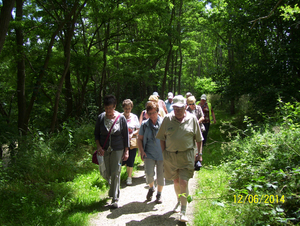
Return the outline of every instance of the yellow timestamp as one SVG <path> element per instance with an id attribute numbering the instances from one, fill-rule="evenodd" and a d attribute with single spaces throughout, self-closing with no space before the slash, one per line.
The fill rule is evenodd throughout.
<path id="1" fill-rule="evenodd" d="M 243 203 L 248 203 L 253 204 L 251 203 L 258 204 L 264 203 L 268 204 L 279 203 L 283 203 L 285 202 L 284 195 L 280 196 L 276 195 L 260 195 L 262 196 L 254 195 L 234 195 L 234 203 L 242 204 Z"/>

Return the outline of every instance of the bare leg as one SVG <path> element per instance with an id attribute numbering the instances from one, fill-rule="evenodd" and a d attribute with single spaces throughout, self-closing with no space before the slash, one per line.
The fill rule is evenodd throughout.
<path id="1" fill-rule="evenodd" d="M 179 182 L 179 178 L 177 179 L 175 179 L 174 182 L 174 187 L 178 202 L 180 201 L 179 196 L 180 193 L 181 195 L 181 190 Z"/>
<path id="2" fill-rule="evenodd" d="M 128 167 L 127 165 L 127 173 L 128 177 L 132 177 L 133 167 Z"/>
<path id="3" fill-rule="evenodd" d="M 186 208 L 187 202 L 187 197 L 189 192 L 188 191 L 188 181 L 181 179 L 179 179 L 180 188 L 181 194 L 185 194 L 184 195 L 184 196 L 182 195 L 180 198 L 182 208 L 184 205 Z"/>

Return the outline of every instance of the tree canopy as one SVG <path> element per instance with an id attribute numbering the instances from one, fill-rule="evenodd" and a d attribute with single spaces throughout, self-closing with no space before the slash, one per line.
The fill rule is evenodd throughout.
<path id="1" fill-rule="evenodd" d="M 0 29 L 0 86 L 2 93 L 0 101 L 1 127 L 19 130 L 24 134 L 33 128 L 54 132 L 63 122 L 72 118 L 95 118 L 96 114 L 102 110 L 102 99 L 107 93 L 116 95 L 119 105 L 125 99 L 129 98 L 133 100 L 136 113 L 142 109 L 146 100 L 153 91 L 158 91 L 163 100 L 167 93 L 183 94 L 189 90 L 199 99 L 202 93 L 219 93 L 224 101 L 230 102 L 231 112 L 235 111 L 235 101 L 245 94 L 250 99 L 253 109 L 266 112 L 274 112 L 279 95 L 284 101 L 299 100 L 299 89 L 300 85 L 299 70 L 300 55 L 299 8 L 296 0 L 275 2 L 270 0 L 263 1 L 219 0 L 206 1 L 186 0 L 140 0 L 136 1 L 86 0 L 18 0 L 14 1 L 5 0 L 1 2 Z"/>

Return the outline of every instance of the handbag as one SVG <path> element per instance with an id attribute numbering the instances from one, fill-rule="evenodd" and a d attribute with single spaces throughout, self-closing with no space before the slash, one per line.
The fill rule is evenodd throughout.
<path id="1" fill-rule="evenodd" d="M 134 136 L 130 139 L 130 149 L 133 149 L 138 147 L 137 144 L 137 138 L 138 137 Z"/>
<path id="2" fill-rule="evenodd" d="M 104 145 L 103 146 L 104 148 L 106 144 L 110 135 L 111 131 L 119 117 L 121 116 L 119 115 L 118 115 L 110 129 L 105 141 Z M 98 162 L 97 155 L 98 155 L 97 150 L 93 153 L 92 159 L 92 163 L 99 165 L 99 160 Z"/>

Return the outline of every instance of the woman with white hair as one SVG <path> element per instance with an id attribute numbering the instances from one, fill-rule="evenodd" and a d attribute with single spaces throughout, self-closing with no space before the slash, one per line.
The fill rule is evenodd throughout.
<path id="1" fill-rule="evenodd" d="M 205 128 L 203 124 L 202 123 L 204 120 L 204 114 L 201 107 L 197 105 L 196 104 L 196 98 L 193 96 L 191 96 L 187 98 L 187 104 L 188 106 L 186 110 L 191 113 L 195 115 L 197 119 L 202 133 L 205 131 Z"/>

